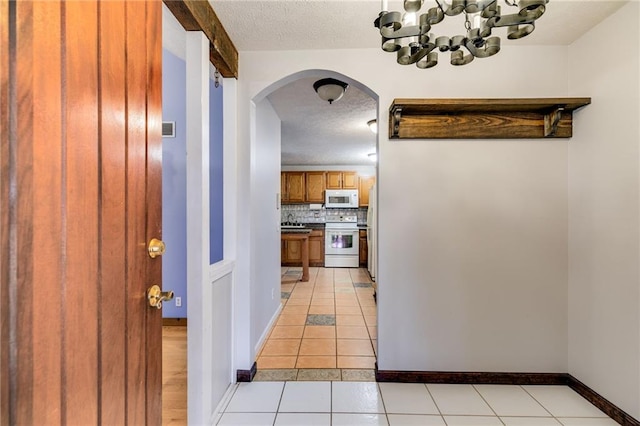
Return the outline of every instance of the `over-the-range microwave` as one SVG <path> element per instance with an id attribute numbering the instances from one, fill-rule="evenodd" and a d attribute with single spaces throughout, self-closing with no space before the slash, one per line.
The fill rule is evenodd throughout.
<path id="1" fill-rule="evenodd" d="M 359 206 L 358 190 L 326 190 L 325 195 L 325 208 L 358 208 Z"/>

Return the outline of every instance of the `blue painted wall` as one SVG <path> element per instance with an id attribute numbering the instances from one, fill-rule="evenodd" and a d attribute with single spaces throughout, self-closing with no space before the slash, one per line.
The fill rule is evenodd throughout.
<path id="1" fill-rule="evenodd" d="M 167 247 L 167 253 L 162 257 L 163 265 L 163 288 L 173 290 L 176 297 L 182 297 L 182 307 L 175 307 L 175 300 L 163 304 L 163 317 L 172 318 L 187 318 L 187 299 L 186 294 L 187 272 L 186 217 L 186 62 L 163 48 L 163 121 L 175 121 L 176 138 L 163 138 L 163 201 L 162 205 L 163 223 L 163 239 Z"/>
<path id="2" fill-rule="evenodd" d="M 210 264 L 213 264 L 223 259 L 223 94 L 223 85 L 215 89 L 214 81 L 210 81 L 210 86 Z"/>
<path id="3" fill-rule="evenodd" d="M 163 239 L 167 246 L 167 252 L 163 258 L 163 287 L 174 291 L 175 296 L 182 298 L 182 307 L 177 307 L 174 301 L 163 304 L 163 318 L 187 318 L 187 284 L 186 200 L 186 62 L 163 48 L 163 121 L 176 121 L 176 138 L 163 138 Z M 215 88 L 213 80 L 210 84 L 210 243 L 210 264 L 223 260 L 223 133 L 222 86 Z"/>

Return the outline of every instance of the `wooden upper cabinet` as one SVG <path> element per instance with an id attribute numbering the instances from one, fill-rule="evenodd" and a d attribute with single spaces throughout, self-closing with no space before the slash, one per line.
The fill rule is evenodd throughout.
<path id="1" fill-rule="evenodd" d="M 304 202 L 305 198 L 305 172 L 288 172 L 288 201 L 292 203 L 299 202 Z"/>
<path id="2" fill-rule="evenodd" d="M 329 189 L 342 189 L 342 172 L 335 172 L 331 171 L 326 173 L 326 188 Z"/>
<path id="3" fill-rule="evenodd" d="M 310 203 L 324 203 L 325 199 L 325 172 L 320 171 L 318 172 L 306 172 L 306 201 Z"/>
<path id="4" fill-rule="evenodd" d="M 363 177 L 361 176 L 359 179 L 359 207 L 367 207 L 369 204 L 369 191 L 373 186 L 375 182 L 375 176 Z"/>
<path id="5" fill-rule="evenodd" d="M 288 201 L 288 197 L 287 180 L 287 176 L 286 172 L 281 172 L 281 203 L 289 202 Z"/>
<path id="6" fill-rule="evenodd" d="M 358 176 L 356 172 L 330 171 L 326 173 L 326 189 L 358 189 Z"/>
<path id="7" fill-rule="evenodd" d="M 305 172 L 281 172 L 281 180 L 282 202 L 291 203 L 301 203 L 305 202 Z"/>
<path id="8" fill-rule="evenodd" d="M 356 172 L 342 172 L 342 189 L 358 189 L 358 183 L 359 181 L 358 176 Z"/>

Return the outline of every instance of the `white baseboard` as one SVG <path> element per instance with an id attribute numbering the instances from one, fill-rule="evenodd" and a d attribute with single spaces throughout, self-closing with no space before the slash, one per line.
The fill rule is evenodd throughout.
<path id="1" fill-rule="evenodd" d="M 262 347 L 266 340 L 282 309 L 282 303 L 280 303 L 276 311 L 270 320 L 267 326 L 260 337 L 255 347 L 255 355 L 259 354 Z"/>

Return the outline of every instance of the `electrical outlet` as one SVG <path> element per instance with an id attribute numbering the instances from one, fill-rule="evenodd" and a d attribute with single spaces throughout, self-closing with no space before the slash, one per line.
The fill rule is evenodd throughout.
<path id="1" fill-rule="evenodd" d="M 272 290 L 271 295 L 273 301 L 275 298 L 275 289 L 272 288 Z"/>
<path id="2" fill-rule="evenodd" d="M 175 303 L 176 307 L 181 307 L 182 305 L 181 297 L 175 297 Z"/>

